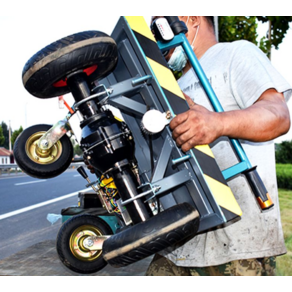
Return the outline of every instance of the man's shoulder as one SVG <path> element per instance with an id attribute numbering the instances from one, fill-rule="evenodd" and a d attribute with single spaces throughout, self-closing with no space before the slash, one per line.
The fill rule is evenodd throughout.
<path id="1" fill-rule="evenodd" d="M 243 50 L 260 51 L 260 49 L 253 43 L 249 41 L 245 40 L 238 40 L 229 43 L 231 48 L 232 47 L 235 50 Z"/>
<path id="2" fill-rule="evenodd" d="M 245 40 L 238 40 L 228 43 L 226 43 L 226 47 L 223 50 L 228 52 L 229 58 L 233 60 L 236 60 L 240 62 L 243 60 L 250 60 L 253 62 L 252 60 L 257 59 L 261 60 L 262 62 L 266 62 L 270 61 L 268 59 L 262 50 L 253 43 L 249 41 Z"/>
<path id="3" fill-rule="evenodd" d="M 227 53 L 231 57 L 234 53 L 244 51 L 253 51 L 259 49 L 254 44 L 246 40 L 236 40 L 238 41 L 228 42 L 220 42 L 218 43 L 209 50 L 208 53 L 216 53 L 220 52 L 220 54 L 223 52 Z"/>

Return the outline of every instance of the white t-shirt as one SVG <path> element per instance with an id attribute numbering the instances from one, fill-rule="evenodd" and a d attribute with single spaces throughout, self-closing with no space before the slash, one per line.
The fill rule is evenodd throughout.
<path id="1" fill-rule="evenodd" d="M 224 228 L 198 235 L 184 245 L 172 251 L 168 250 L 163 254 L 177 265 L 199 267 L 219 265 L 233 260 L 257 258 L 280 255 L 286 253 L 283 236 L 279 209 L 276 174 L 275 169 L 275 150 L 273 141 L 262 143 L 254 143 L 246 141 L 240 141 L 252 165 L 257 166 L 257 170 L 267 189 L 275 206 L 270 211 L 262 212 L 244 176 L 239 176 L 228 182 L 243 212 L 241 220 Z M 252 105 L 261 95 L 265 91 L 270 88 L 274 88 L 279 92 L 283 92 L 287 102 L 292 92 L 290 86 L 282 76 L 277 72 L 268 59 L 255 45 L 246 41 L 237 41 L 232 43 L 219 43 L 210 48 L 200 59 L 200 63 L 222 106 L 225 111 L 243 109 Z M 192 68 L 183 76 L 178 81 L 182 91 L 191 97 L 196 103 L 204 106 L 210 110 L 213 110 L 201 85 Z M 212 147 L 217 163 L 222 171 L 238 162 L 228 142 L 221 142 Z"/>

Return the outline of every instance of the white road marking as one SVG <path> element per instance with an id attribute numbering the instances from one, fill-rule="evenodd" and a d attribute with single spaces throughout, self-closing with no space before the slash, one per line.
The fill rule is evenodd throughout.
<path id="1" fill-rule="evenodd" d="M 39 180 L 37 181 L 33 181 L 21 183 L 16 183 L 15 186 L 24 185 L 28 184 L 39 183 L 47 181 L 48 180 Z"/>
<path id="2" fill-rule="evenodd" d="M 1 215 L 0 216 L 0 220 L 1 220 L 17 215 L 34 209 L 59 201 L 63 200 L 76 195 L 80 192 L 84 192 L 90 190 L 91 190 L 91 188 L 87 188 L 87 189 L 82 190 L 72 193 L 50 200 L 40 203 L 33 205 L 20 209 L 14 211 Z"/>

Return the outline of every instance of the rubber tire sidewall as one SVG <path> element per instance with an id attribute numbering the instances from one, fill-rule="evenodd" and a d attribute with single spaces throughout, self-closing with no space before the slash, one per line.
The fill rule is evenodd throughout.
<path id="1" fill-rule="evenodd" d="M 106 34 L 98 31 L 84 31 L 86 32 L 77 33 L 61 39 L 49 45 L 38 52 L 28 61 L 24 67 L 22 75 L 24 86 L 29 93 L 39 98 L 50 98 L 60 96 L 70 92 L 69 86 L 57 87 L 53 86 L 56 82 L 66 78 L 69 75 L 77 71 L 85 69 L 97 64 L 97 69 L 92 74 L 88 76 L 88 81 L 91 83 L 104 77 L 111 73 L 117 64 L 118 56 L 117 46 L 113 39 Z M 92 44 L 87 42 L 92 40 Z M 87 44 L 83 46 L 85 40 Z M 78 44 L 83 45 L 78 48 Z"/>
<path id="2" fill-rule="evenodd" d="M 41 124 L 32 126 L 26 129 L 20 134 L 15 142 L 14 147 L 14 155 L 17 165 L 21 168 L 23 172 L 33 177 L 41 179 L 46 179 L 56 177 L 62 173 L 68 168 L 72 161 L 73 155 L 73 147 L 69 137 L 65 135 L 59 140 L 62 145 L 62 152 L 60 157 L 55 162 L 48 164 L 39 164 L 30 159 L 25 150 L 27 140 L 34 134 L 38 132 L 46 132 L 53 126 L 51 125 Z"/>
<path id="3" fill-rule="evenodd" d="M 123 267 L 141 260 L 175 244 L 178 244 L 187 240 L 189 240 L 196 235 L 199 227 L 199 214 L 197 210 L 188 203 L 181 203 L 183 204 L 176 205 L 152 217 L 146 221 L 137 224 L 112 236 L 104 242 L 103 247 L 104 257 L 112 267 Z M 168 228 L 166 227 L 174 226 L 176 222 L 183 221 L 184 218 L 192 218 L 184 224 L 175 228 Z"/>
<path id="4" fill-rule="evenodd" d="M 103 258 L 103 253 L 101 253 L 99 257 L 93 261 L 83 261 L 75 257 L 72 253 L 69 246 L 70 238 L 73 232 L 79 227 L 83 225 L 91 225 L 97 227 L 102 234 L 103 235 L 111 235 L 114 233 L 110 227 L 105 221 L 98 217 L 86 214 L 77 215 L 67 220 L 61 227 L 59 231 L 57 236 L 56 247 L 58 255 L 62 263 L 71 270 L 78 273 L 85 274 L 89 274 L 97 272 L 104 268 L 108 264 Z"/>

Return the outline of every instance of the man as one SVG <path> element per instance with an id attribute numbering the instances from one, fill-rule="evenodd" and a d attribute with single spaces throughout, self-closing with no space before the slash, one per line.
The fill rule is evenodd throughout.
<path id="1" fill-rule="evenodd" d="M 203 89 L 200 85 L 197 77 L 189 63 L 182 62 L 181 52 L 175 50 L 168 61 L 173 70 L 183 70 L 183 75 L 178 82 L 190 106 L 190 110 L 175 117 L 170 124 L 173 134 L 173 138 L 183 151 L 187 151 L 197 145 L 209 144 L 222 136 L 240 139 L 244 149 L 252 165 L 259 167 L 257 169 L 275 205 L 273 209 L 262 213 L 244 177 L 240 176 L 228 182 L 243 212 L 241 220 L 227 227 L 206 233 L 198 235 L 181 247 L 167 251 L 155 256 L 147 271 L 147 275 L 275 275 L 275 257 L 287 252 L 284 243 L 280 217 L 275 170 L 274 145 L 272 140 L 286 133 L 290 127 L 290 117 L 286 102 L 290 98 L 292 90 L 290 86 L 272 66 L 264 54 L 254 45 L 246 41 L 238 41 L 231 43 L 217 43 L 212 22 L 213 17 L 195 16 L 180 16 L 179 18 L 187 24 L 188 30 L 187 37 L 209 80 L 225 112 L 221 113 L 214 112 Z M 233 153 L 228 142 L 220 142 L 211 147 L 221 171 L 237 163 L 237 159 Z"/>

